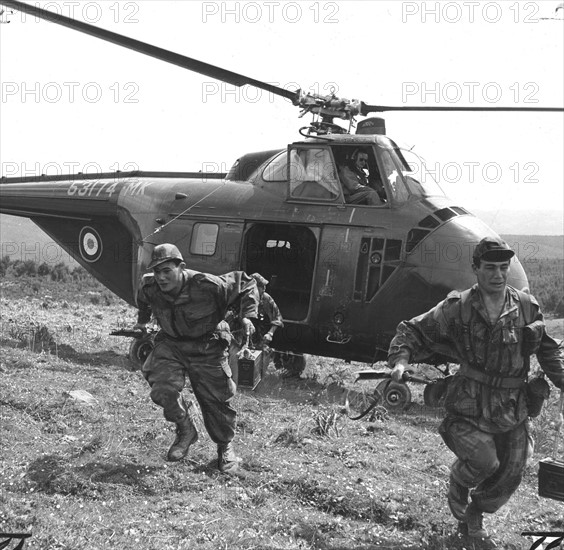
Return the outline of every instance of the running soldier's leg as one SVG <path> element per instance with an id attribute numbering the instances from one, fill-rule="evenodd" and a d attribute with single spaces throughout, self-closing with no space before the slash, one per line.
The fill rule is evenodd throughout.
<path id="1" fill-rule="evenodd" d="M 204 346 L 200 346 L 197 351 L 191 343 L 180 343 L 179 346 L 187 360 L 187 370 L 195 396 L 199 402 L 205 426 L 212 440 L 217 444 L 227 445 L 234 437 L 236 425 L 236 411 L 231 405 L 231 401 L 235 394 L 236 386 L 231 377 L 231 372 L 228 362 L 228 351 L 218 340 L 211 340 Z"/>
<path id="2" fill-rule="evenodd" d="M 439 431 L 448 447 L 454 452 L 457 457 L 451 468 L 451 473 L 455 481 L 464 487 L 470 488 L 475 487 L 494 474 L 498 469 L 500 464 L 497 454 L 495 439 L 494 435 L 483 432 L 463 419 L 447 417 L 440 426 Z"/>
<path id="3" fill-rule="evenodd" d="M 472 498 L 480 510 L 490 513 L 494 513 L 505 504 L 516 490 L 520 484 L 527 459 L 529 441 L 527 423 L 525 422 L 510 432 L 496 435 L 495 442 L 500 465 L 495 473 L 486 479 L 473 491 Z"/>
<path id="4" fill-rule="evenodd" d="M 185 418 L 187 412 L 181 393 L 185 383 L 184 365 L 173 343 L 166 340 L 158 342 L 143 366 L 143 375 L 151 387 L 150 398 L 158 405 L 162 407 L 165 418 L 171 422 L 179 422 Z"/>

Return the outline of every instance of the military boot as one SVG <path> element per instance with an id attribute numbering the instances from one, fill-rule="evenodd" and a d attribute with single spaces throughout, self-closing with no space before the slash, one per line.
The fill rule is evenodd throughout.
<path id="1" fill-rule="evenodd" d="M 189 413 L 187 413 L 183 420 L 176 423 L 176 437 L 166 456 L 168 461 L 178 461 L 185 457 L 191 445 L 195 443 L 198 439 L 198 433 L 196 428 Z"/>
<path id="2" fill-rule="evenodd" d="M 447 497 L 448 504 L 452 514 L 458 521 L 465 521 L 465 515 L 468 505 L 469 489 L 459 484 L 455 479 L 451 472 L 450 479 L 449 489 Z"/>
<path id="3" fill-rule="evenodd" d="M 229 473 L 234 473 L 238 470 L 241 459 L 236 456 L 233 446 L 231 442 L 227 443 L 218 445 L 218 468 L 221 472 L 231 474 Z"/>
<path id="4" fill-rule="evenodd" d="M 482 511 L 477 508 L 474 502 L 471 502 L 468 506 L 466 511 L 465 518 L 465 522 L 467 526 L 468 530 L 468 536 L 470 537 L 483 539 L 487 541 L 489 538 L 488 532 L 483 528 L 483 515 Z"/>

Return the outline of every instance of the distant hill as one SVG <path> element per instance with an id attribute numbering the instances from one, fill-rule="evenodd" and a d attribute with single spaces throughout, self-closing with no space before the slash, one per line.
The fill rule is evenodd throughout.
<path id="1" fill-rule="evenodd" d="M 564 260 L 564 235 L 519 235 L 503 234 L 501 236 L 516 252 L 521 262 L 547 258 L 552 259 Z"/>
<path id="2" fill-rule="evenodd" d="M 538 210 L 522 211 L 500 210 L 493 211 L 472 209 L 472 213 L 481 219 L 490 227 L 499 234 L 520 235 L 564 235 L 564 210 Z"/>
<path id="3" fill-rule="evenodd" d="M 556 212 L 540 213 L 518 213 L 512 212 L 511 216 L 501 211 L 495 214 L 489 213 L 490 218 L 496 216 L 496 222 L 488 224 L 503 237 L 517 252 L 520 258 L 530 259 L 537 258 L 549 258 L 564 259 L 564 239 L 562 228 L 562 213 L 560 213 L 560 229 L 558 230 L 557 220 L 558 216 Z M 5 215 L 0 215 L 0 241 L 1 249 L 0 258 L 8 254 L 13 260 L 20 259 L 32 259 L 40 263 L 44 261 L 50 264 L 62 262 L 75 266 L 76 262 L 47 235 L 28 219 Z M 554 228 L 552 233 L 534 232 L 535 227 L 546 230 L 550 227 Z M 496 225 L 515 229 L 501 231 L 496 229 Z M 481 215 L 474 213 L 488 223 L 488 214 Z"/>
<path id="4" fill-rule="evenodd" d="M 78 265 L 76 261 L 37 226 L 28 219 L 0 214 L 0 257 L 9 256 L 13 260 L 33 260 L 39 264 L 45 262 L 52 265 L 62 262 L 70 266 Z"/>

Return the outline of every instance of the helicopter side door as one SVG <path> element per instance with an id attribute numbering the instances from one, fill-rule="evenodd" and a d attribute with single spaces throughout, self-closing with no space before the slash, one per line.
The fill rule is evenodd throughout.
<path id="1" fill-rule="evenodd" d="M 320 320 L 319 325 L 320 335 L 325 342 L 342 346 L 350 343 L 356 348 L 361 345 L 373 348 L 377 332 L 377 326 L 380 313 L 381 291 L 385 294 L 386 283 L 401 264 L 402 240 L 389 237 L 385 228 L 371 228 L 350 225 L 346 227 L 342 225 L 323 225 L 320 242 L 311 317 Z M 372 322 L 366 323 L 369 318 Z"/>
<path id="2" fill-rule="evenodd" d="M 303 322 L 308 318 L 310 307 L 319 233 L 319 227 L 297 224 L 259 222 L 248 224 L 245 232 L 242 269 L 249 274 L 258 272 L 269 281 L 268 292 L 278 304 L 284 320 Z"/>

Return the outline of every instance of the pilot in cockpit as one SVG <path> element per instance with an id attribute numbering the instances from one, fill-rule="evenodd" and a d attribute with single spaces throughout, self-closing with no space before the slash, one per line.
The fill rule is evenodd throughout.
<path id="1" fill-rule="evenodd" d="M 385 203 L 376 190 L 369 185 L 368 163 L 369 159 L 367 152 L 357 147 L 353 152 L 343 163 L 339 163 L 339 176 L 343 187 L 343 191 L 346 203 L 350 204 L 369 205 L 381 205 Z"/>

